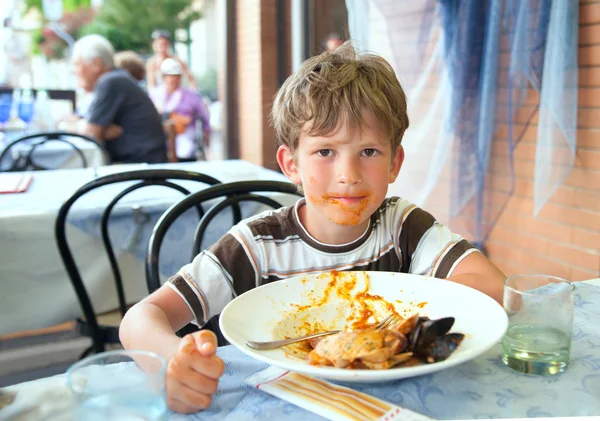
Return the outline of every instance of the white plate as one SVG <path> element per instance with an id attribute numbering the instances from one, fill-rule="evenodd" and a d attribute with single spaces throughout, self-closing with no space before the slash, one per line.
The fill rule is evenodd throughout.
<path id="1" fill-rule="evenodd" d="M 508 318 L 503 308 L 491 298 L 476 290 L 450 281 L 400 273 L 376 272 L 342 272 L 336 273 L 292 278 L 264 285 L 242 294 L 228 304 L 222 312 L 220 318 L 220 327 L 223 334 L 230 343 L 248 355 L 269 364 L 293 371 L 329 379 L 350 382 L 377 382 L 411 377 L 438 371 L 470 360 L 484 353 L 501 339 L 508 327 Z M 323 328 L 349 328 L 347 320 L 365 308 L 374 311 L 378 320 L 389 313 L 385 308 L 385 302 L 391 303 L 398 311 L 407 315 L 416 311 L 431 318 L 454 317 L 455 323 L 451 331 L 465 334 L 464 340 L 448 359 L 440 362 L 410 367 L 402 367 L 385 370 L 358 370 L 316 366 L 310 365 L 283 348 L 266 351 L 257 351 L 245 345 L 245 340 L 264 341 L 281 339 L 305 333 L 302 328 L 308 324 L 308 329 Z M 383 300 L 366 300 L 357 298 L 357 294 L 367 288 L 369 294 L 381 296 Z"/>

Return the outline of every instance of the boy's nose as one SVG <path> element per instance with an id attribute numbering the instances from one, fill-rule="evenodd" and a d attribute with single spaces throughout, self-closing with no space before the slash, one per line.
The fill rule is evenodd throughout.
<path id="1" fill-rule="evenodd" d="M 352 160 L 348 160 L 338 166 L 337 179 L 339 183 L 351 185 L 357 184 L 362 181 L 362 177 L 358 163 L 357 163 Z"/>

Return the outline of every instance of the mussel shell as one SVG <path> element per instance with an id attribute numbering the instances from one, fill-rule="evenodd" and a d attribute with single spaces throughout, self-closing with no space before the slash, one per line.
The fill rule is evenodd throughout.
<path id="1" fill-rule="evenodd" d="M 417 354 L 418 357 L 423 360 L 430 363 L 435 362 L 442 361 L 449 357 L 452 352 L 457 348 L 464 338 L 464 335 L 460 333 L 449 333 L 449 334 L 436 338 L 434 341 L 423 347 L 418 349 Z"/>
<path id="2" fill-rule="evenodd" d="M 424 322 L 432 320 L 425 316 L 420 316 L 417 321 L 414 328 L 412 330 L 407 336 L 409 345 L 408 348 L 412 351 L 414 351 L 416 347 L 418 338 L 419 338 L 421 330 L 421 326 Z"/>
<path id="3" fill-rule="evenodd" d="M 409 335 L 409 341 L 411 351 L 416 351 L 427 346 L 438 338 L 443 336 L 451 330 L 455 320 L 453 317 L 447 317 L 433 320 L 428 319 L 421 321 L 417 325 L 417 326 Z"/>

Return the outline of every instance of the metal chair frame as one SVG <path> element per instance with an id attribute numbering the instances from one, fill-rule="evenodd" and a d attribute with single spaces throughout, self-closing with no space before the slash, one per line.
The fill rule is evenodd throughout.
<path id="1" fill-rule="evenodd" d="M 219 180 L 207 175 L 190 171 L 163 169 L 131 171 L 107 175 L 91 181 L 81 187 L 63 204 L 59 210 L 55 225 L 55 233 L 58 249 L 82 309 L 85 321 L 78 319 L 78 330 L 85 336 L 91 336 L 93 344 L 84 355 L 90 351 L 103 352 L 107 343 L 119 343 L 118 330 L 111 326 L 99 326 L 95 312 L 70 248 L 66 236 L 66 222 L 69 211 L 75 202 L 89 192 L 103 186 L 124 182 L 137 181 L 137 183 L 126 188 L 116 195 L 106 207 L 101 217 L 101 233 L 106 253 L 108 257 L 113 274 L 119 303 L 119 308 L 122 317 L 127 310 L 127 304 L 123 287 L 121 274 L 108 231 L 108 224 L 112 210 L 123 197 L 136 190 L 151 185 L 168 187 L 187 195 L 191 194 L 189 190 L 168 180 L 186 180 L 200 182 L 211 186 L 220 184 Z M 205 213 L 202 208 L 199 204 L 196 208 L 201 219 Z"/>
<path id="2" fill-rule="evenodd" d="M 33 159 L 33 154 L 37 148 L 49 142 L 57 141 L 67 144 L 72 147 L 81 159 L 83 168 L 87 168 L 88 164 L 87 160 L 81 150 L 67 139 L 64 139 L 63 136 L 67 136 L 79 138 L 94 144 L 102 152 L 106 165 L 111 164 L 110 156 L 104 147 L 100 142 L 93 138 L 82 134 L 61 131 L 59 132 L 44 132 L 36 133 L 24 136 L 9 143 L 0 154 L 0 164 L 9 153 L 14 146 L 25 141 L 32 139 L 43 138 L 33 143 L 25 156 L 15 159 L 9 168 L 5 170 L 0 170 L 4 172 L 25 171 L 31 169 L 36 171 L 53 169 L 36 164 Z"/>
<path id="3" fill-rule="evenodd" d="M 156 224 L 149 240 L 146 262 L 146 279 L 149 293 L 153 292 L 160 288 L 159 261 L 161 246 L 168 230 L 179 216 L 193 207 L 214 199 L 225 198 L 211 207 L 201 218 L 195 230 L 191 261 L 202 250 L 202 242 L 206 229 L 211 221 L 225 208 L 232 207 L 234 215 L 233 226 L 241 221 L 241 211 L 238 206 L 242 202 L 258 202 L 276 209 L 282 207 L 280 203 L 271 198 L 256 194 L 257 192 L 266 193 L 285 193 L 302 197 L 302 195 L 293 183 L 274 181 L 244 181 L 217 185 L 189 195 L 165 211 Z M 218 328 L 218 315 L 213 317 L 202 327 L 213 331 L 217 336 L 220 346 L 228 344 Z M 194 325 L 188 325 L 177 333 L 181 336 L 199 329 Z"/>

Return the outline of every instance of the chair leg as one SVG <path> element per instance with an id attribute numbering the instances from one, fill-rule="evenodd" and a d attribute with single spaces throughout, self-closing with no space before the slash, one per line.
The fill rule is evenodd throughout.
<path id="1" fill-rule="evenodd" d="M 93 351 L 94 347 L 93 345 L 89 347 L 80 355 L 79 360 L 81 360 L 85 358 L 91 354 Z"/>

